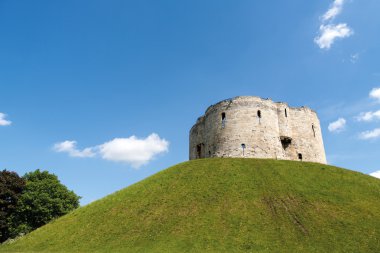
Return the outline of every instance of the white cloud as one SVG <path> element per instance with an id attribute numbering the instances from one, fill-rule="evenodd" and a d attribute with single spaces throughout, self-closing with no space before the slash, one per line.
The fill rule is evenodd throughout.
<path id="1" fill-rule="evenodd" d="M 331 132 L 340 132 L 345 129 L 346 124 L 346 120 L 343 118 L 339 118 L 339 119 L 335 121 L 330 123 L 328 127 L 328 130 Z"/>
<path id="2" fill-rule="evenodd" d="M 369 131 L 367 131 L 360 133 L 359 138 L 363 140 L 365 140 L 376 139 L 380 137 L 380 128 L 376 128 L 376 129 Z"/>
<path id="3" fill-rule="evenodd" d="M 329 50 L 334 43 L 336 39 L 349 37 L 355 33 L 353 31 L 346 23 L 334 24 L 332 22 L 342 11 L 345 0 L 335 0 L 328 11 L 321 17 L 321 24 L 319 28 L 319 35 L 314 38 L 314 42 L 322 49 Z"/>
<path id="4" fill-rule="evenodd" d="M 132 167 L 137 168 L 148 163 L 158 155 L 168 151 L 169 142 L 164 139 L 161 139 L 157 134 L 153 133 L 144 139 L 140 139 L 135 136 L 133 136 L 126 138 L 116 138 L 110 141 L 100 145 L 79 150 L 76 147 L 76 141 L 65 141 L 54 145 L 53 149 L 57 152 L 64 152 L 73 157 L 92 157 L 99 156 L 103 159 L 111 161 L 126 163 L 131 165 Z"/>
<path id="5" fill-rule="evenodd" d="M 376 111 L 373 112 L 371 111 L 367 112 L 363 112 L 359 114 L 360 115 L 355 118 L 359 121 L 364 121 L 369 122 L 375 120 L 380 120 L 380 110 Z"/>
<path id="6" fill-rule="evenodd" d="M 330 49 L 335 40 L 339 38 L 344 38 L 349 37 L 353 34 L 353 30 L 344 23 L 343 23 L 335 25 L 333 24 L 326 25 L 322 24 L 320 27 L 320 35 L 314 39 L 314 42 L 322 49 Z"/>
<path id="7" fill-rule="evenodd" d="M 345 0 L 335 0 L 328 11 L 322 16 L 322 20 L 325 22 L 331 20 L 332 20 L 338 15 L 341 13 Z"/>
<path id="8" fill-rule="evenodd" d="M 370 93 L 369 96 L 374 99 L 378 100 L 380 103 L 380 88 L 373 88 Z"/>
<path id="9" fill-rule="evenodd" d="M 145 139 L 139 139 L 134 136 L 127 138 L 116 138 L 99 146 L 99 152 L 102 158 L 106 160 L 123 162 L 128 163 L 137 168 L 147 163 L 151 160 L 157 155 L 161 153 L 167 152 L 169 144 L 165 139 L 161 139 L 158 135 L 153 133 Z"/>
<path id="10" fill-rule="evenodd" d="M 5 119 L 7 115 L 3 113 L 0 113 L 0 126 L 6 126 L 11 125 L 12 122 L 8 120 Z"/>
<path id="11" fill-rule="evenodd" d="M 60 152 L 67 153 L 72 157 L 94 157 L 95 155 L 94 151 L 93 153 L 93 148 L 86 148 L 82 150 L 78 150 L 76 146 L 77 142 L 75 141 L 63 141 L 65 142 L 57 143 L 53 146 L 53 150 L 57 151 L 55 152 Z"/>
<path id="12" fill-rule="evenodd" d="M 378 171 L 368 174 L 372 176 L 380 179 L 380 171 Z"/>

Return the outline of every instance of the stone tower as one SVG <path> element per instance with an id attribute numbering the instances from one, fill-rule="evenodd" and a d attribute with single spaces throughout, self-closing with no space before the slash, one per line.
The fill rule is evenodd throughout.
<path id="1" fill-rule="evenodd" d="M 190 160 L 194 159 L 214 157 L 232 157 L 263 158 L 305 161 L 316 162 L 326 164 L 326 159 L 319 119 L 316 112 L 307 107 L 294 108 L 288 106 L 288 104 L 252 96 L 240 96 L 232 99 L 224 100 L 209 107 L 206 111 L 204 115 L 200 117 L 190 131 L 190 145 L 189 156 Z"/>

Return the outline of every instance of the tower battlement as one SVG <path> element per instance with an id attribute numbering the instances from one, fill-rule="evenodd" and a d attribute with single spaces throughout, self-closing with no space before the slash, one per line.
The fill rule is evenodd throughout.
<path id="1" fill-rule="evenodd" d="M 209 107 L 203 116 L 199 117 L 196 123 L 190 130 L 190 139 L 189 156 L 190 160 L 194 159 L 214 157 L 232 157 L 265 158 L 288 160 L 299 160 L 322 163 L 326 164 L 326 159 L 319 119 L 315 111 L 307 107 L 289 107 L 287 103 L 279 102 L 252 96 L 241 96 L 221 101 Z"/>

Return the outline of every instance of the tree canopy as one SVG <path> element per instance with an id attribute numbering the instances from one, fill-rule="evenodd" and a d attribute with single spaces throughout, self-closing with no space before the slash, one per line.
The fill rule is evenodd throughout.
<path id="1" fill-rule="evenodd" d="M 25 179 L 20 177 L 17 173 L 5 170 L 0 171 L 0 243 L 4 241 L 9 237 L 10 233 L 11 225 L 9 219 L 16 209 L 18 201 L 25 186 Z"/>
<path id="2" fill-rule="evenodd" d="M 22 177 L 26 182 L 25 188 L 20 198 L 15 212 L 12 218 L 12 222 L 14 225 L 12 231 L 12 235 L 15 236 L 21 233 L 27 233 L 47 223 L 52 220 L 61 216 L 75 209 L 79 206 L 79 201 L 80 197 L 76 195 L 73 191 L 68 190 L 67 187 L 60 182 L 57 176 L 46 171 L 37 170 L 26 174 Z"/>

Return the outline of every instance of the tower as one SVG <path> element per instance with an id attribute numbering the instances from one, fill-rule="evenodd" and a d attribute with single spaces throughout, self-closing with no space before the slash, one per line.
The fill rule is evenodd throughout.
<path id="1" fill-rule="evenodd" d="M 195 159 L 213 157 L 233 157 L 264 158 L 290 160 L 298 160 L 322 163 L 326 164 L 326 160 L 320 123 L 316 112 L 307 107 L 289 107 L 288 104 L 252 96 L 241 96 L 221 101 L 209 107 L 206 111 L 204 115 L 200 117 L 190 131 L 189 156 L 190 160 Z"/>

